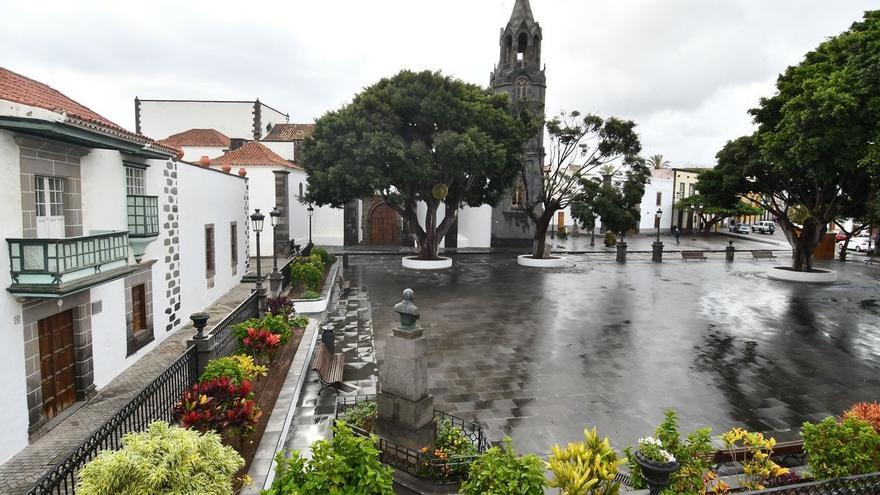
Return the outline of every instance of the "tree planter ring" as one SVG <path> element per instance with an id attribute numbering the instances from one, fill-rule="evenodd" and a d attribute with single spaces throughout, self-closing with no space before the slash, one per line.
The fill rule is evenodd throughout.
<path id="1" fill-rule="evenodd" d="M 795 271 L 788 267 L 780 267 L 772 267 L 767 270 L 767 276 L 771 279 L 789 282 L 809 283 L 818 284 L 829 284 L 837 281 L 838 275 L 836 271 L 815 269 L 809 272 L 801 272 Z"/>
<path id="2" fill-rule="evenodd" d="M 566 258 L 560 256 L 556 256 L 544 259 L 545 258 L 535 258 L 530 254 L 526 254 L 517 256 L 517 263 L 522 266 L 540 268 L 561 268 L 568 267 L 569 263 Z"/>
<path id="3" fill-rule="evenodd" d="M 402 267 L 417 270 L 434 270 L 451 268 L 453 264 L 451 258 L 441 257 L 435 260 L 419 260 L 416 256 L 402 257 Z"/>

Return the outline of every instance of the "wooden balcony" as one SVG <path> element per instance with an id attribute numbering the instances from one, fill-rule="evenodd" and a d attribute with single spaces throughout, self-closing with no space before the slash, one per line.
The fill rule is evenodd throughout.
<path id="1" fill-rule="evenodd" d="M 124 276 L 132 272 L 135 268 L 128 265 L 129 247 L 129 231 L 114 231 L 94 235 L 66 238 L 47 239 L 43 238 L 7 239 L 10 257 L 10 271 L 13 284 L 6 289 L 16 297 L 41 297 L 56 298 L 79 292 Z"/>

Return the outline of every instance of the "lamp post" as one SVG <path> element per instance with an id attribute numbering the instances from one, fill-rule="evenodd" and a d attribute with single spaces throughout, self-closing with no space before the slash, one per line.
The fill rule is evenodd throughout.
<path id="1" fill-rule="evenodd" d="M 277 257 L 277 227 L 282 213 L 274 206 L 270 214 L 270 222 L 273 229 L 273 247 L 272 251 L 273 261 L 273 270 L 269 277 L 269 286 L 273 297 L 277 297 L 281 287 L 282 277 L 278 270 Z"/>
<path id="2" fill-rule="evenodd" d="M 255 286 L 258 297 L 259 305 L 258 313 L 260 313 L 265 306 L 264 300 L 265 298 L 265 291 L 262 284 L 261 267 L 261 256 L 260 235 L 263 229 L 263 224 L 265 216 L 260 212 L 260 209 L 255 209 L 255 213 L 250 216 L 252 223 L 253 229 L 256 234 L 256 248 L 257 252 L 256 275 L 256 281 Z"/>
<path id="3" fill-rule="evenodd" d="M 307 211 L 309 219 L 309 244 L 312 244 L 312 219 L 314 211 L 312 204 L 309 204 Z"/>
<path id="4" fill-rule="evenodd" d="M 662 209 L 658 208 L 655 215 L 655 223 L 657 227 L 656 241 L 652 244 L 652 262 L 662 262 L 663 243 L 660 240 L 660 223 L 662 216 Z"/>

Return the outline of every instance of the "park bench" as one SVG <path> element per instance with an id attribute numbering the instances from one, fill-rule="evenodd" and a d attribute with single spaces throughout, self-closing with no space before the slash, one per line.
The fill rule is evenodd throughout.
<path id="1" fill-rule="evenodd" d="M 682 261 L 686 262 L 690 260 L 706 261 L 707 259 L 703 251 L 681 251 Z"/>
<path id="2" fill-rule="evenodd" d="M 323 342 L 320 342 L 315 357 L 312 363 L 312 369 L 316 371 L 320 380 L 322 385 L 319 394 L 326 388 L 334 388 L 338 389 L 342 382 L 344 363 L 344 355 L 341 353 L 333 353 L 327 349 Z"/>
<path id="3" fill-rule="evenodd" d="M 756 261 L 762 259 L 775 260 L 776 258 L 770 250 L 752 250 L 753 261 Z"/>

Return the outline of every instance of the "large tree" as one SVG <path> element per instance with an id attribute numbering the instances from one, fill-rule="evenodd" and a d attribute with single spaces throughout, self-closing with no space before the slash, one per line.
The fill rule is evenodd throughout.
<path id="1" fill-rule="evenodd" d="M 799 64 L 789 68 L 777 79 L 777 92 L 771 97 L 761 99 L 759 107 L 750 111 L 759 127 L 754 134 L 727 143 L 717 156 L 720 168 L 727 177 L 739 177 L 740 192 L 749 195 L 775 216 L 793 249 L 793 270 L 811 271 L 814 250 L 821 242 L 828 226 L 842 215 L 860 217 L 877 184 L 880 137 L 880 45 L 880 12 L 866 12 L 864 21 L 855 23 L 849 30 L 822 43 Z M 793 208 L 801 208 L 805 213 L 800 223 L 794 223 L 788 212 Z"/>
<path id="2" fill-rule="evenodd" d="M 302 151 L 302 163 L 308 175 L 309 186 L 305 201 L 337 207 L 359 197 L 378 195 L 404 218 L 418 245 L 418 259 L 436 259 L 440 243 L 456 220 L 461 206 L 494 205 L 513 184 L 519 172 L 524 145 L 534 127 L 526 122 L 529 114 L 511 115 L 506 95 L 494 95 L 484 89 L 438 73 L 403 71 L 393 77 L 383 79 L 356 95 L 351 103 L 318 119 L 312 137 L 305 141 Z M 419 221 L 416 208 L 421 201 L 426 207 L 424 218 Z M 438 209 L 443 206 L 444 218 L 438 224 Z"/>
<path id="3" fill-rule="evenodd" d="M 573 195 L 570 207 L 573 217 L 589 231 L 595 226 L 596 219 L 600 218 L 603 226 L 609 231 L 623 236 L 627 231 L 636 227 L 641 219 L 641 203 L 645 191 L 645 187 L 651 176 L 650 168 L 640 161 L 635 161 L 628 166 L 622 181 L 614 181 L 607 175 L 601 180 L 594 177 L 584 177 L 580 179 L 578 192 Z"/>
<path id="4" fill-rule="evenodd" d="M 557 211 L 567 207 L 578 190 L 580 182 L 594 171 L 606 165 L 628 166 L 642 163 L 638 155 L 641 150 L 639 139 L 634 130 L 636 123 L 612 117 L 606 119 L 590 114 L 582 116 L 577 110 L 570 113 L 563 112 L 546 123 L 549 138 L 548 161 L 542 176 L 542 187 L 536 191 L 528 187 L 524 189 L 525 197 L 523 208 L 535 224 L 532 257 L 545 258 L 549 256 L 546 246 L 546 237 L 549 226 Z M 524 160 L 521 172 L 523 181 L 527 185 L 530 171 Z"/>

